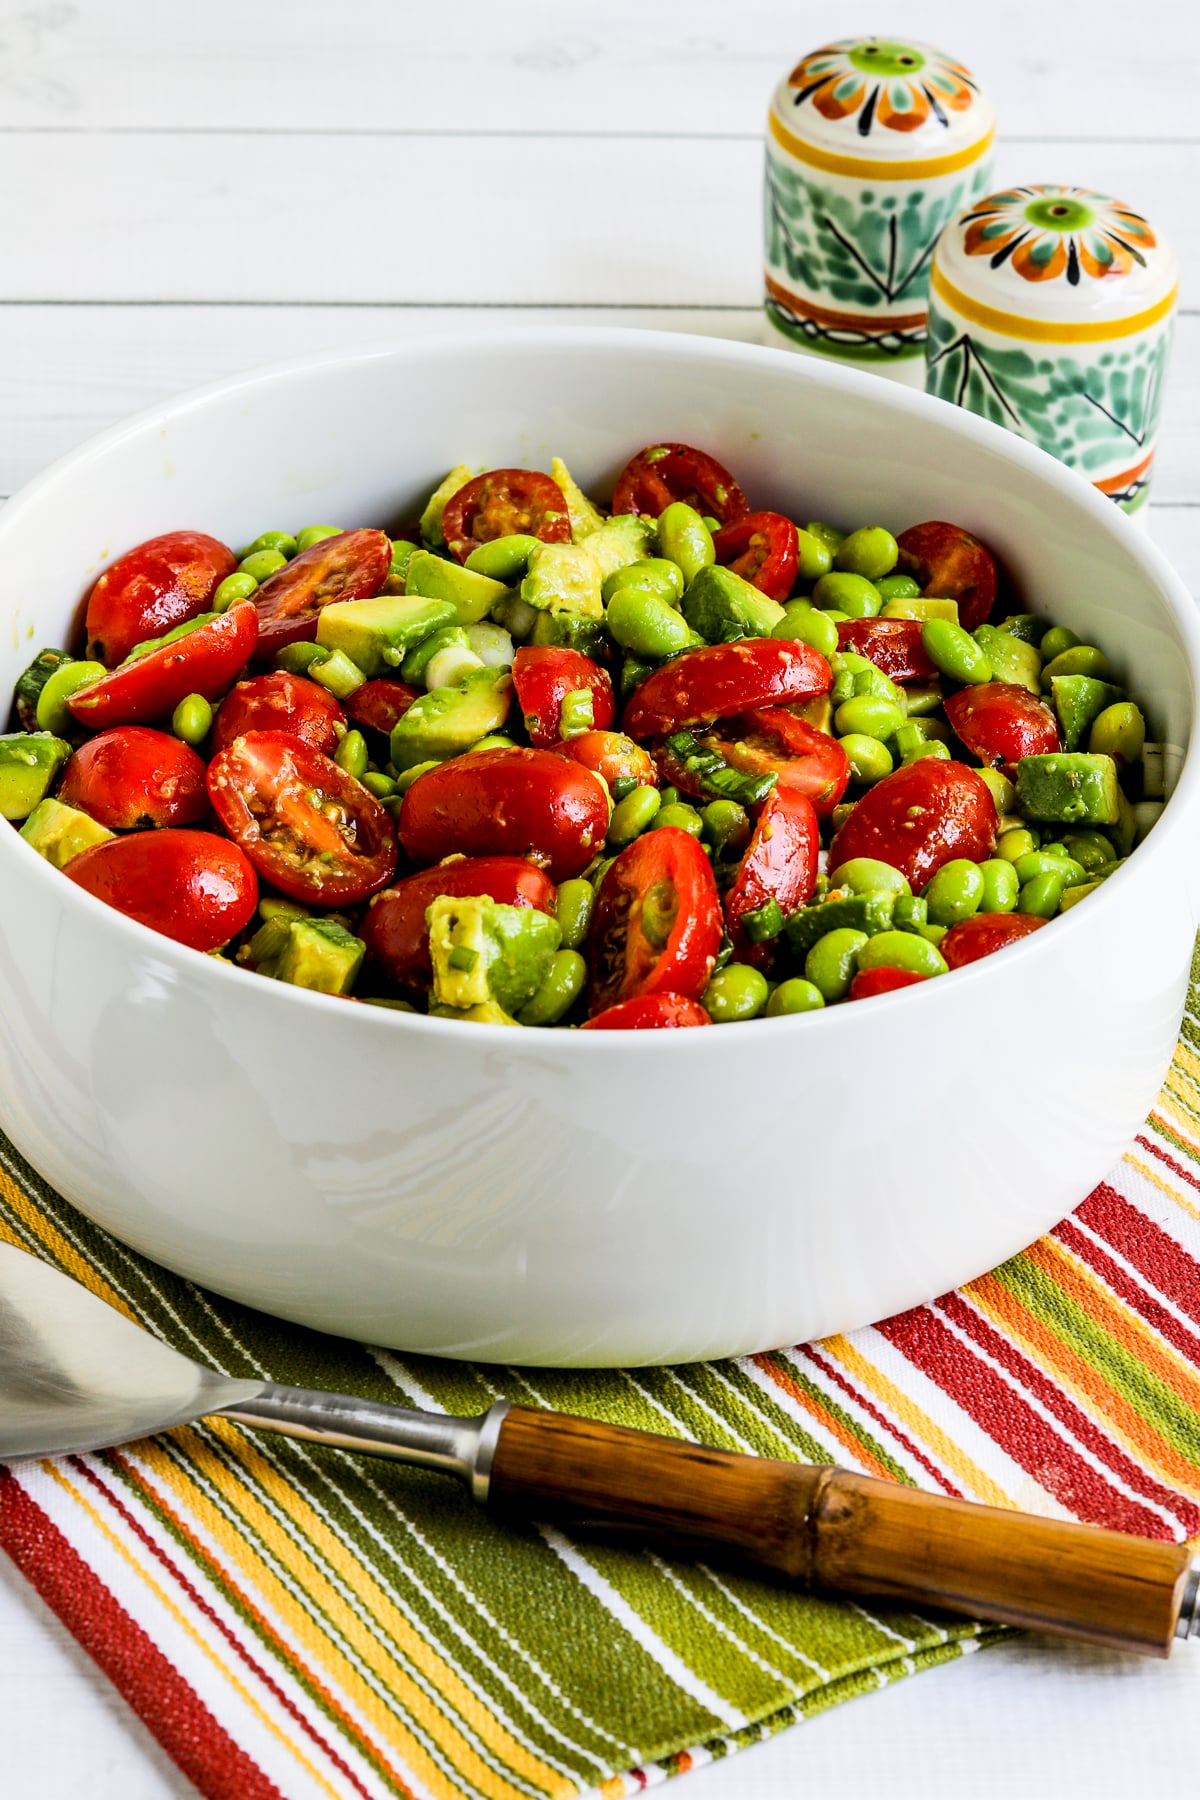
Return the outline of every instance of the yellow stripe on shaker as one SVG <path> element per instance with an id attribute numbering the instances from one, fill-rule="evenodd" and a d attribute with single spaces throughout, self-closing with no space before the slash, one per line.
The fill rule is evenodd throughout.
<path id="1" fill-rule="evenodd" d="M 875 181 L 922 180 L 944 175 L 969 166 L 978 160 L 992 145 L 995 135 L 994 127 L 982 138 L 958 151 L 903 163 L 845 155 L 820 149 L 793 134 L 778 118 L 773 109 L 768 116 L 769 132 L 777 143 L 796 159 L 826 172 Z"/>
<path id="2" fill-rule="evenodd" d="M 1168 315 L 1177 299 L 1177 286 L 1156 304 L 1134 315 L 1106 321 L 1080 322 L 1040 320 L 991 307 L 970 297 L 949 280 L 935 258 L 931 268 L 930 284 L 932 291 L 969 322 L 1000 334 L 1030 341 L 1072 343 L 1102 342 L 1134 334 L 1147 328 Z"/>

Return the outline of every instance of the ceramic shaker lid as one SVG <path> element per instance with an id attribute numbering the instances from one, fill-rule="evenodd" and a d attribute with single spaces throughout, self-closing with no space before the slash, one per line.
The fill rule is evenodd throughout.
<path id="1" fill-rule="evenodd" d="M 937 175 L 975 160 L 994 133 L 993 106 L 965 67 L 927 44 L 863 36 L 834 42 L 805 56 L 775 91 L 768 125 L 777 142 L 805 161 L 834 172 L 851 172 L 864 162 L 912 164 L 912 175 Z"/>

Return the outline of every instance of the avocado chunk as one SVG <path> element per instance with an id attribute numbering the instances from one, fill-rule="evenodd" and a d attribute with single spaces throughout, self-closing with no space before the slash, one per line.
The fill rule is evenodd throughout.
<path id="1" fill-rule="evenodd" d="M 334 919 L 289 919 L 286 940 L 278 956 L 274 974 L 277 979 L 308 990 L 340 995 L 351 992 L 365 953 L 365 943 Z"/>
<path id="2" fill-rule="evenodd" d="M 437 629 L 457 623 L 454 609 L 447 601 L 408 594 L 331 603 L 322 609 L 317 622 L 317 644 L 328 651 L 341 651 L 369 678 L 391 673 L 401 665 L 407 652 Z"/>
<path id="3" fill-rule="evenodd" d="M 769 636 L 784 616 L 784 608 L 727 568 L 709 564 L 697 573 L 685 592 L 681 605 L 682 614 L 689 626 L 710 644 L 744 637 Z"/>
<path id="4" fill-rule="evenodd" d="M 537 616 L 528 640 L 533 647 L 564 646 L 578 651 L 604 666 L 610 651 L 610 641 L 602 621 L 564 613 L 542 613 Z"/>
<path id="5" fill-rule="evenodd" d="M 959 624 L 958 603 L 952 598 L 919 596 L 912 598 L 899 598 L 888 601 L 883 607 L 880 616 L 887 619 L 918 620 L 922 622 L 935 618 L 946 619 L 955 624 Z"/>
<path id="6" fill-rule="evenodd" d="M 437 688 L 419 697 L 393 727 L 390 743 L 391 759 L 397 770 L 406 771 L 422 763 L 444 761 L 471 748 L 479 739 L 501 729 L 507 717 L 512 693 L 512 678 L 506 669 L 481 669 L 469 674 L 459 686 Z"/>
<path id="7" fill-rule="evenodd" d="M 849 928 L 864 932 L 870 936 L 893 928 L 895 894 L 889 890 L 878 889 L 803 908 L 792 914 L 785 926 L 793 953 L 802 956 L 823 936 L 834 929 Z"/>
<path id="8" fill-rule="evenodd" d="M 558 922 L 534 907 L 510 907 L 485 896 L 459 898 L 440 895 L 427 910 L 433 978 L 433 1002 L 462 1010 L 494 1004 L 511 1016 L 531 998 L 543 981 L 562 938 Z"/>
<path id="9" fill-rule="evenodd" d="M 1110 826 L 1118 823 L 1121 815 L 1121 795 L 1115 762 L 1106 755 L 1060 752 L 1021 758 L 1017 763 L 1016 780 L 1018 807 L 1022 814 L 1038 821 Z"/>
<path id="10" fill-rule="evenodd" d="M 15 688 L 15 705 L 19 722 L 27 731 L 35 730 L 37 705 L 43 688 L 56 669 L 73 660 L 66 652 L 51 648 L 42 650 L 18 679 Z"/>
<path id="11" fill-rule="evenodd" d="M 435 1017 L 452 1018 L 459 1021 L 497 1024 L 516 1027 L 520 1022 L 491 1001 L 467 1008 L 459 1008 L 443 1005 L 429 1006 L 428 1016 Z M 369 1002 L 373 1004 L 389 1004 L 385 1002 Z"/>
<path id="12" fill-rule="evenodd" d="M 566 503 L 572 538 L 577 543 L 603 526 L 605 522 L 602 514 L 588 498 L 575 481 L 565 463 L 556 456 L 551 463 L 550 474 L 562 493 Z"/>
<path id="13" fill-rule="evenodd" d="M 586 548 L 600 566 L 602 578 L 606 579 L 621 569 L 653 556 L 656 538 L 655 522 L 633 514 L 613 516 L 589 534 L 586 540 Z"/>
<path id="14" fill-rule="evenodd" d="M 470 469 L 461 463 L 451 470 L 431 495 L 421 516 L 419 523 L 420 532 L 425 541 L 437 548 L 442 548 L 445 544 L 442 522 L 445 505 L 472 477 Z"/>
<path id="15" fill-rule="evenodd" d="M 25 820 L 45 797 L 58 772 L 71 754 L 71 744 L 47 732 L 0 734 L 0 817 L 12 821 Z"/>
<path id="16" fill-rule="evenodd" d="M 52 798 L 44 798 L 32 811 L 19 833 L 35 850 L 60 871 L 75 857 L 87 850 L 112 838 L 115 834 L 83 812 Z"/>
<path id="17" fill-rule="evenodd" d="M 991 665 L 994 680 L 1022 686 L 1035 695 L 1040 695 L 1041 659 L 1036 646 L 993 626 L 985 624 L 978 626 L 973 635 Z"/>
<path id="18" fill-rule="evenodd" d="M 448 622 L 464 626 L 485 620 L 494 605 L 506 597 L 508 590 L 503 583 L 422 550 L 416 550 L 408 562 L 405 578 L 405 593 L 410 596 L 423 596 L 447 603 L 454 608 L 454 618 Z"/>
<path id="19" fill-rule="evenodd" d="M 1108 706 L 1124 698 L 1124 691 L 1115 685 L 1082 675 L 1051 676 L 1051 689 L 1053 704 L 1062 726 L 1064 747 L 1068 751 L 1074 751 L 1086 739 L 1095 720 Z"/>
<path id="20" fill-rule="evenodd" d="M 586 545 L 542 543 L 530 557 L 529 569 L 521 585 L 520 595 L 525 602 L 539 611 L 571 614 L 598 619 L 603 615 L 601 567 Z"/>

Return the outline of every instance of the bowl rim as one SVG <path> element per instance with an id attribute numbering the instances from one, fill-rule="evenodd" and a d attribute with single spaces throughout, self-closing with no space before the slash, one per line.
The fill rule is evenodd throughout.
<path id="1" fill-rule="evenodd" d="M 337 347 L 252 367 L 190 389 L 119 420 L 65 453 L 20 488 L 0 510 L 0 566 L 9 530 L 65 476 L 100 460 L 123 442 L 219 402 L 303 377 L 379 361 L 421 360 L 453 353 L 500 354 L 517 346 L 557 354 L 588 352 L 646 358 L 770 367 L 790 381 L 870 395 L 898 414 L 938 418 L 951 435 L 963 435 L 1037 477 L 1102 533 L 1124 542 L 1155 585 L 1183 642 L 1192 689 L 1193 727 L 1178 780 L 1153 831 L 1087 905 L 1048 923 L 1077 932 L 1150 871 L 1147 851 L 1163 850 L 1189 827 L 1184 815 L 1200 803 L 1200 746 L 1195 717 L 1200 710 L 1200 614 L 1182 579 L 1161 550 L 1115 504 L 1081 476 L 1017 434 L 923 392 L 835 362 L 775 347 L 704 335 L 617 326 L 494 326 L 472 332 L 445 332 L 388 339 L 348 349 Z M 14 876 L 55 883 L 46 893 L 104 916 L 104 928 L 128 935 L 131 950 L 164 960 L 183 976 L 235 982 L 247 1005 L 257 987 L 262 1002 L 346 1013 L 346 999 L 275 982 L 248 983 L 247 971 L 155 932 L 69 882 L 66 899 L 60 872 L 22 842 L 17 829 L 0 834 L 0 867 L 12 853 Z M 999 970 L 990 956 L 951 971 L 958 979 L 994 984 L 1054 950 L 1037 930 L 1007 948 Z M 844 1006 L 743 1022 L 741 1029 L 784 1031 L 852 1029 L 860 1008 Z M 461 1034 L 461 1022 L 361 1003 L 356 1016 L 375 1021 L 367 1030 Z M 484 1052 L 504 1047 L 507 1055 L 537 1054 L 542 1032 L 514 1035 L 510 1026 L 476 1023 L 468 1040 Z M 593 1046 L 583 1054 L 599 1057 L 628 1053 L 631 1037 L 653 1041 L 660 1034 L 574 1030 L 566 1036 Z M 879 1005 L 916 1008 L 937 1006 L 938 981 L 874 997 L 866 1019 L 880 1020 Z M 1191 910 L 1200 921 L 1200 854 L 1192 855 L 1197 867 Z"/>

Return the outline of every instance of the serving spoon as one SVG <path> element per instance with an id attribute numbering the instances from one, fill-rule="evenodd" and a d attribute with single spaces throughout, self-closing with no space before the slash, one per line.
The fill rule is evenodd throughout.
<path id="1" fill-rule="evenodd" d="M 1200 1635 L 1200 1567 L 1186 1547 L 960 1501 L 830 1467 L 802 1465 L 720 1451 L 605 1423 L 498 1403 L 479 1417 L 460 1419 L 333 1393 L 225 1377 L 170 1349 L 68 1277 L 17 1248 L 0 1244 L 0 1461 L 104 1449 L 208 1416 L 457 1476 L 492 1512 L 561 1519 L 685 1555 L 741 1562 L 800 1588 L 889 1598 L 910 1608 L 926 1605 L 1162 1657 L 1177 1639 Z"/>

